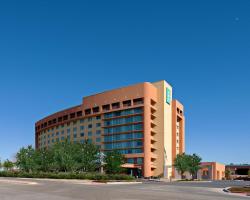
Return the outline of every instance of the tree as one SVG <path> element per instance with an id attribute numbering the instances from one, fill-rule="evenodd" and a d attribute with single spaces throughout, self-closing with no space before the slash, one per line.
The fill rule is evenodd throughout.
<path id="1" fill-rule="evenodd" d="M 2 163 L 0 158 L 0 170 L 2 167 Z"/>
<path id="2" fill-rule="evenodd" d="M 6 171 L 9 171 L 13 169 L 14 165 L 14 163 L 7 159 L 8 160 L 4 161 L 3 166 Z"/>
<path id="3" fill-rule="evenodd" d="M 50 150 L 44 149 L 39 149 L 41 150 L 36 150 L 34 156 L 33 155 L 34 163 L 34 170 L 39 171 L 47 172 L 52 170 L 51 167 L 52 167 L 53 159 L 53 155 L 51 150 L 49 149 Z"/>
<path id="4" fill-rule="evenodd" d="M 67 140 L 63 143 L 58 143 L 54 144 L 51 150 L 52 152 L 52 157 L 53 161 L 51 167 L 51 168 L 53 171 L 57 171 L 72 172 L 76 170 L 78 166 L 75 157 L 76 157 L 78 153 L 76 150 L 77 149 L 75 144 L 71 144 L 69 140 L 68 142 Z"/>
<path id="5" fill-rule="evenodd" d="M 16 164 L 19 169 L 24 171 L 29 172 L 33 171 L 35 168 L 35 163 L 34 159 L 35 153 L 35 149 L 30 145 L 26 148 L 22 147 L 16 155 Z"/>
<path id="6" fill-rule="evenodd" d="M 111 151 L 107 152 L 105 158 L 104 157 L 105 167 L 106 173 L 111 174 L 115 174 L 120 173 L 124 170 L 123 169 L 121 165 L 125 163 L 125 159 L 123 155 L 118 151 L 114 150 L 116 151 Z"/>
<path id="7" fill-rule="evenodd" d="M 248 176 L 250 179 L 250 168 L 248 171 Z"/>
<path id="8" fill-rule="evenodd" d="M 189 170 L 190 158 L 189 156 L 184 153 L 182 154 L 178 154 L 175 159 L 174 161 L 174 165 L 177 171 L 181 174 L 181 178 L 184 179 L 185 177 L 184 178 L 184 173 L 188 171 Z"/>
<path id="9" fill-rule="evenodd" d="M 82 144 L 80 143 L 76 144 L 77 152 L 78 152 L 77 155 L 76 159 L 78 164 L 78 168 L 80 171 L 91 172 L 97 170 L 100 166 L 101 165 L 100 156 L 101 155 L 99 150 L 96 145 L 92 144 L 87 140 Z"/>
<path id="10" fill-rule="evenodd" d="M 197 173 L 200 168 L 201 157 L 195 154 L 191 155 L 187 155 L 188 157 L 188 171 L 191 175 L 193 180 L 196 176 L 197 178 Z"/>
<path id="11" fill-rule="evenodd" d="M 228 180 L 232 179 L 231 178 L 232 173 L 233 173 L 231 169 L 226 169 L 225 172 L 225 178 Z"/>

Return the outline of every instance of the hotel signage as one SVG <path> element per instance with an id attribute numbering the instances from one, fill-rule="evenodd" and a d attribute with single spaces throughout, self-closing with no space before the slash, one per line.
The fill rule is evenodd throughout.
<path id="1" fill-rule="evenodd" d="M 171 90 L 167 88 L 166 91 L 166 103 L 170 104 L 171 102 Z"/>

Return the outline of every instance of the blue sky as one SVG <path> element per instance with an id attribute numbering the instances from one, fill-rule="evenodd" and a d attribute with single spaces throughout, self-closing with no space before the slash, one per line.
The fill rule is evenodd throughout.
<path id="1" fill-rule="evenodd" d="M 246 0 L 236 1 L 231 0 L 179 1 L 118 1 L 27 1 L 0 1 L 0 137 L 0 155 L 1 159 L 12 158 L 20 147 L 30 144 L 34 144 L 34 125 L 35 121 L 61 109 L 80 104 L 83 96 L 127 85 L 145 81 L 167 80 L 174 87 L 174 98 L 178 99 L 185 105 L 186 125 L 186 149 L 188 153 L 197 153 L 202 156 L 204 161 L 217 161 L 225 163 L 250 163 L 250 147 L 249 143 L 250 131 L 250 2 Z"/>

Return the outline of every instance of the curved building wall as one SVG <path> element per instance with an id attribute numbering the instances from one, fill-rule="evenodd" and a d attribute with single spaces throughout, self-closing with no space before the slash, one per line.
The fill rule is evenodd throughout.
<path id="1" fill-rule="evenodd" d="M 165 118 L 161 120 L 162 114 L 163 96 L 165 96 L 166 82 L 162 81 L 157 84 L 153 84 L 146 82 L 97 94 L 89 96 L 83 98 L 82 104 L 56 113 L 49 116 L 38 121 L 35 126 L 36 136 L 36 148 L 48 148 L 56 142 L 61 142 L 67 139 L 73 142 L 83 142 L 87 140 L 97 145 L 103 152 L 115 149 L 119 150 L 127 158 L 127 163 L 122 166 L 132 169 L 141 169 L 144 177 L 157 176 L 164 174 L 164 146 L 163 141 L 168 139 L 164 132 L 166 124 L 162 123 Z M 171 120 L 171 113 L 167 115 L 168 121 Z M 166 148 L 172 149 L 172 145 Z M 172 90 L 171 86 L 167 86 Z M 172 128 L 168 126 L 170 131 Z"/>

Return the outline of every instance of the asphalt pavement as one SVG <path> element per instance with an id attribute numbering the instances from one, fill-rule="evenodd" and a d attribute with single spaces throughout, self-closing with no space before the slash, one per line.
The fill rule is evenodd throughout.
<path id="1" fill-rule="evenodd" d="M 86 181 L 77 181 L 45 180 L 27 179 L 5 178 L 0 178 L 0 200 L 164 200 L 229 200 L 248 199 L 248 197 L 239 197 L 226 194 L 221 190 L 225 187 L 236 185 L 244 185 L 250 183 L 242 182 L 229 182 L 225 181 L 217 182 L 199 182 L 195 183 L 187 182 L 175 182 L 169 183 L 149 181 L 144 183 L 123 185 L 123 184 L 112 185 L 93 183 Z"/>

